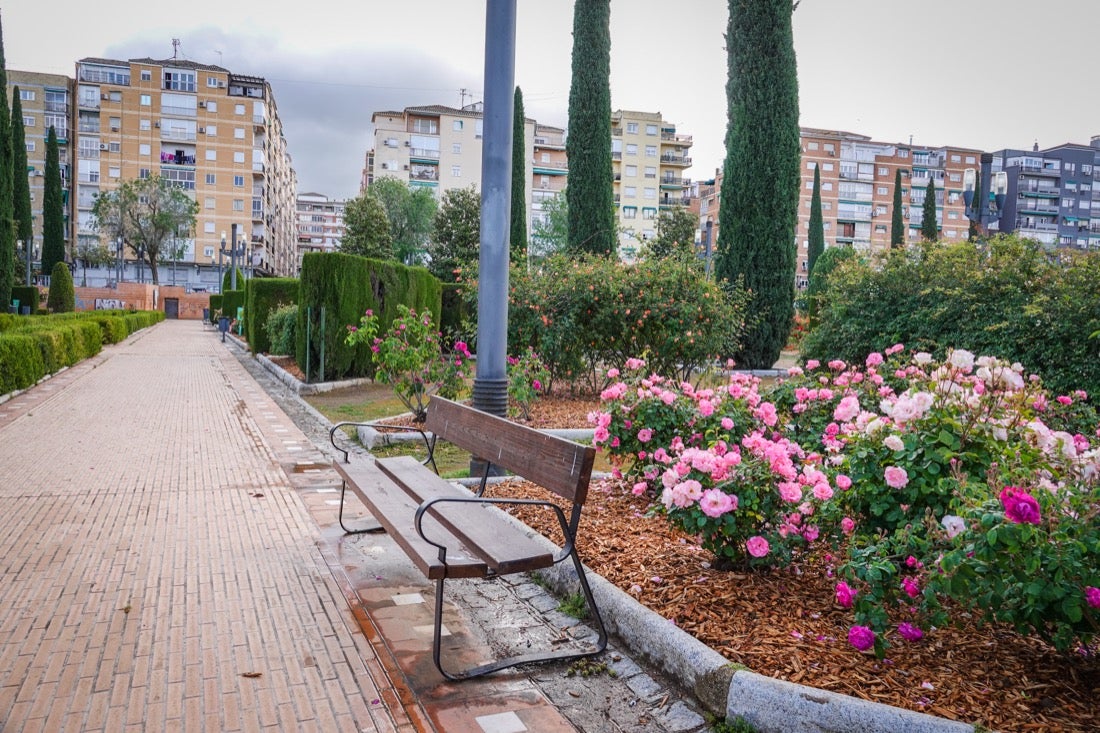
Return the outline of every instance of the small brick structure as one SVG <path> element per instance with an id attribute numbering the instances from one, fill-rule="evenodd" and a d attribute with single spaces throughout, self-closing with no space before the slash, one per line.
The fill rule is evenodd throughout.
<path id="1" fill-rule="evenodd" d="M 75 287 L 76 310 L 81 311 L 113 308 L 163 311 L 182 320 L 202 320 L 204 309 L 209 309 L 209 293 L 204 292 L 194 293 L 188 292 L 184 286 L 156 285 L 144 283 L 123 282 L 114 287 Z"/>

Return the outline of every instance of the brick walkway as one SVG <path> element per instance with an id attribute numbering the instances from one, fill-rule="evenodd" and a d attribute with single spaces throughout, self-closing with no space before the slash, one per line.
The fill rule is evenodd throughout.
<path id="1" fill-rule="evenodd" d="M 295 472 L 295 458 L 310 451 L 303 438 L 213 334 L 192 321 L 162 323 L 0 405 L 0 727 L 5 731 L 241 730 L 410 731 L 427 729 L 420 705 L 384 672 L 386 663 L 363 633 L 318 544 L 319 529 L 295 484 L 295 475 L 308 482 L 310 467 Z"/>

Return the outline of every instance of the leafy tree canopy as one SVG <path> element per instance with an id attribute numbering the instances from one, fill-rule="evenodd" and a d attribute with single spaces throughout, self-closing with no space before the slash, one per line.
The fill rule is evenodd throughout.
<path id="1" fill-rule="evenodd" d="M 389 220 L 384 204 L 374 192 L 369 189 L 357 197 L 347 202 L 344 214 L 345 232 L 339 247 L 340 251 L 350 254 L 385 260 L 395 260 L 396 256 Z M 405 186 L 400 181 L 393 181 L 400 186 Z"/>
<path id="2" fill-rule="evenodd" d="M 439 210 L 436 214 L 432 241 L 429 247 L 430 260 L 428 269 L 443 282 L 455 282 L 457 270 L 467 263 L 476 262 L 479 256 L 481 199 L 474 185 L 464 188 L 450 190 L 444 193 Z"/>
<path id="3" fill-rule="evenodd" d="M 390 177 L 379 177 L 369 186 L 368 191 L 379 200 L 385 210 L 395 258 L 407 265 L 422 264 L 425 258 L 427 242 L 431 234 L 435 214 L 438 208 L 436 200 L 430 189 L 419 186 L 411 186 L 401 180 Z"/>
<path id="4" fill-rule="evenodd" d="M 666 258 L 677 254 L 690 253 L 694 250 L 695 234 L 698 228 L 698 220 L 686 207 L 675 207 L 660 212 L 657 222 L 657 237 L 649 243 L 646 252 L 649 257 Z"/>

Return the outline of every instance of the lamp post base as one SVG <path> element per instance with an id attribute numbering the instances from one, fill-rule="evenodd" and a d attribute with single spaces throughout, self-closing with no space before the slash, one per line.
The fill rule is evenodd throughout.
<path id="1" fill-rule="evenodd" d="M 508 398 L 507 389 L 508 379 L 490 379 L 474 378 L 472 405 L 475 409 L 503 418 L 507 417 Z M 485 474 L 485 461 L 479 457 L 471 456 L 470 467 L 470 477 L 477 477 Z M 504 475 L 504 471 L 493 465 L 488 475 L 495 476 Z"/>

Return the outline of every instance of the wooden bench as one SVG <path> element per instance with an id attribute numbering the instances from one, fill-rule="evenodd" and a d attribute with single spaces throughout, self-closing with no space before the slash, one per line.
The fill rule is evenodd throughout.
<path id="1" fill-rule="evenodd" d="M 357 495 L 384 529 L 426 577 L 436 582 L 433 645 L 433 661 L 443 676 L 452 680 L 467 679 L 525 663 L 578 658 L 601 653 L 606 647 L 607 635 L 575 546 L 578 527 L 591 476 L 595 450 L 435 396 L 429 404 L 424 429 L 404 428 L 421 434 L 427 454 L 423 462 L 411 457 L 384 458 L 352 457 L 334 439 L 343 426 L 380 426 L 373 423 L 340 423 L 331 429 L 329 438 L 345 459 L 334 464 L 342 479 L 340 525 L 350 534 L 373 529 L 349 529 L 343 522 L 343 501 L 348 488 Z M 444 582 L 451 578 L 484 578 L 543 569 L 570 558 L 599 637 L 593 651 L 555 650 L 509 657 L 459 672 L 446 671 L 440 661 Z M 442 439 L 471 453 L 486 464 L 477 492 L 472 492 L 438 477 L 434 457 L 436 439 Z M 498 507 L 519 504 L 542 506 L 556 515 L 565 540 L 563 546 L 552 552 L 539 536 L 517 524 Z M 562 502 L 484 496 L 487 480 L 496 466 L 552 491 Z"/>

